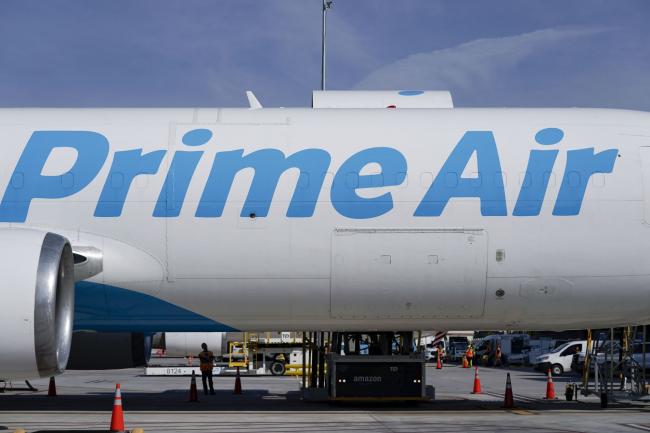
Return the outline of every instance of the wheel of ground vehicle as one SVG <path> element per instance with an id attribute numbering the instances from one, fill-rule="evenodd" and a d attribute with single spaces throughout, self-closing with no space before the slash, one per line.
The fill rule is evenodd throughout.
<path id="1" fill-rule="evenodd" d="M 551 368 L 551 371 L 554 376 L 559 376 L 563 374 L 563 367 L 559 364 L 553 364 Z"/>
<path id="2" fill-rule="evenodd" d="M 277 376 L 284 375 L 286 368 L 285 364 L 283 362 L 275 361 L 270 365 L 270 370 L 271 374 Z"/>

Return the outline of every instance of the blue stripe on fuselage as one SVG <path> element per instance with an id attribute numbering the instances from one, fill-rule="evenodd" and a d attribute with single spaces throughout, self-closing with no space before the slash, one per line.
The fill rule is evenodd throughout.
<path id="1" fill-rule="evenodd" d="M 101 332 L 141 332 L 145 333 L 166 332 L 222 332 L 235 331 L 235 329 L 193 312 L 152 296 L 118 287 L 97 283 L 82 281 L 75 284 L 75 307 L 74 330 L 93 330 Z"/>

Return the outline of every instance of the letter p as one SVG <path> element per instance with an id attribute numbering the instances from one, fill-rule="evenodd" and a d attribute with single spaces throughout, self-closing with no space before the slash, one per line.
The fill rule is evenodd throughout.
<path id="1" fill-rule="evenodd" d="M 31 136 L 23 151 L 5 191 L 0 207 L 0 222 L 25 222 L 32 199 L 37 198 L 55 199 L 70 196 L 84 189 L 95 177 L 103 165 L 108 154 L 109 144 L 106 138 L 99 133 L 88 131 L 36 131 Z M 74 148 L 77 152 L 77 158 L 72 167 L 66 172 L 59 175 L 51 176 L 42 175 L 43 169 L 54 148 Z"/>

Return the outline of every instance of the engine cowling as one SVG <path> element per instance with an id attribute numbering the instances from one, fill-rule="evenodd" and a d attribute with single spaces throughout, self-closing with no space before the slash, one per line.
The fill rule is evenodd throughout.
<path id="1" fill-rule="evenodd" d="M 0 378 L 7 379 L 46 377 L 62 373 L 68 361 L 72 335 L 74 308 L 74 261 L 70 242 L 64 237 L 54 233 L 39 230 L 6 228 L 0 230 L 0 290 L 3 308 L 0 314 L 0 340 L 4 348 L 0 352 Z"/>

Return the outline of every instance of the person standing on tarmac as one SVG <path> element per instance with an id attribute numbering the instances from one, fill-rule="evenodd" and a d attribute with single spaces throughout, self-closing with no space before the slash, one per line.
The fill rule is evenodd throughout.
<path id="1" fill-rule="evenodd" d="M 437 353 L 438 359 L 442 365 L 443 362 L 443 358 L 444 354 L 443 349 L 443 344 L 441 343 L 439 343 L 437 349 Z"/>
<path id="2" fill-rule="evenodd" d="M 503 367 L 502 358 L 502 352 L 501 347 L 498 343 L 496 347 L 496 348 L 494 364 L 495 367 L 500 366 L 498 367 Z"/>
<path id="3" fill-rule="evenodd" d="M 482 361 L 484 366 L 486 366 L 490 365 L 490 363 L 492 355 L 492 347 L 490 343 L 488 342 L 486 346 L 485 350 L 482 356 Z"/>
<path id="4" fill-rule="evenodd" d="M 202 381 L 204 393 L 206 396 L 208 393 L 208 384 L 209 382 L 210 394 L 212 395 L 216 395 L 213 386 L 213 379 L 212 375 L 213 369 L 213 365 L 215 358 L 213 352 L 209 351 L 206 343 L 202 343 L 202 352 L 200 352 L 198 356 L 200 360 L 200 368 L 202 376 Z"/>
<path id="5" fill-rule="evenodd" d="M 468 363 L 468 367 L 471 368 L 473 367 L 473 363 L 474 351 L 472 344 L 468 345 L 465 355 L 466 358 Z"/>

